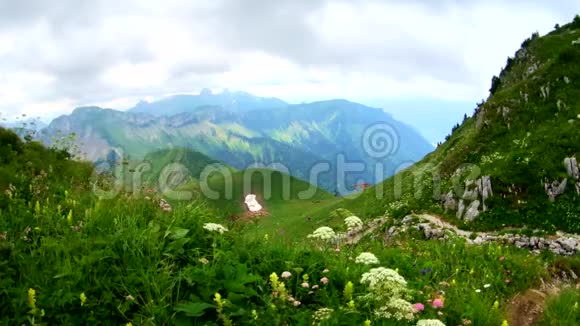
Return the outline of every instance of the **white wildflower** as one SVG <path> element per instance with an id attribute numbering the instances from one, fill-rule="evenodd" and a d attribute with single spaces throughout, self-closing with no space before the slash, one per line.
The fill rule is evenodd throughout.
<path id="1" fill-rule="evenodd" d="M 363 224 L 362 220 L 359 217 L 355 216 L 350 216 L 346 218 L 345 219 L 344 221 L 349 231 L 362 226 Z"/>
<path id="2" fill-rule="evenodd" d="M 486 284 L 482 287 L 487 288 L 488 288 L 492 285 L 489 284 Z"/>
<path id="3" fill-rule="evenodd" d="M 331 240 L 335 238 L 336 237 L 336 233 L 330 227 L 322 226 L 324 227 L 320 227 L 317 229 L 311 234 L 306 237 L 311 238 L 322 240 Z"/>
<path id="4" fill-rule="evenodd" d="M 411 320 L 415 317 L 414 316 L 415 310 L 411 303 L 405 300 L 398 298 L 393 298 L 388 301 L 385 305 L 375 310 L 374 313 L 377 317 L 382 318 L 389 319 L 404 320 L 402 319 Z"/>
<path id="5" fill-rule="evenodd" d="M 373 298 L 374 300 L 398 298 L 407 294 L 408 292 L 406 287 L 407 283 L 403 277 L 394 270 L 381 267 L 372 269 L 368 272 L 363 274 L 360 282 L 364 284 L 368 284 L 370 292 L 369 296 Z"/>
<path id="6" fill-rule="evenodd" d="M 416 325 L 417 326 L 445 326 L 445 324 L 439 320 L 437 319 L 426 319 L 422 320 L 419 320 Z"/>
<path id="7" fill-rule="evenodd" d="M 292 275 L 290 272 L 286 271 L 284 271 L 281 275 L 281 277 L 285 279 L 289 279 Z"/>
<path id="8" fill-rule="evenodd" d="M 374 254 L 367 252 L 363 252 L 363 253 L 356 257 L 355 262 L 359 264 L 371 265 L 372 264 L 379 264 L 379 260 L 378 259 Z"/>
<path id="9" fill-rule="evenodd" d="M 212 223 L 205 223 L 203 227 L 205 229 L 211 232 L 217 232 L 221 234 L 225 233 L 224 232 L 228 231 L 228 229 L 220 224 Z"/>
<path id="10" fill-rule="evenodd" d="M 315 311 L 313 315 L 313 319 L 319 321 L 323 321 L 329 319 L 334 311 L 333 309 L 329 308 L 321 308 L 316 311 Z"/>

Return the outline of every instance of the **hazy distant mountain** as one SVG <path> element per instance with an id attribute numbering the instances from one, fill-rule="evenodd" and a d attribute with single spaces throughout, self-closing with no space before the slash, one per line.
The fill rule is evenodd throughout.
<path id="1" fill-rule="evenodd" d="M 226 90 L 219 94 L 215 94 L 205 88 L 199 95 L 177 95 L 168 97 L 151 103 L 144 101 L 138 103 L 135 107 L 130 109 L 129 112 L 136 113 L 146 113 L 157 116 L 169 116 L 180 113 L 188 112 L 192 112 L 200 107 L 207 106 L 218 106 L 228 110 L 237 111 L 248 111 L 256 109 L 268 109 L 287 106 L 288 104 L 280 99 L 259 97 L 243 92 L 231 92 Z"/>
<path id="2" fill-rule="evenodd" d="M 76 133 L 79 143 L 89 159 L 96 160 L 106 157 L 113 149 L 133 158 L 144 158 L 149 152 L 168 148 L 187 147 L 239 169 L 245 169 L 254 164 L 265 165 L 276 163 L 283 164 L 292 175 L 307 180 L 314 165 L 327 164 L 331 171 L 322 172 L 315 184 L 333 192 L 339 184 L 343 193 L 350 191 L 359 180 L 370 183 L 374 183 L 393 173 L 401 163 L 415 162 L 432 150 L 432 146 L 414 129 L 395 120 L 382 110 L 343 100 L 334 100 L 295 105 L 289 105 L 280 100 L 269 98 L 261 98 L 242 92 L 215 94 L 206 93 L 196 96 L 178 96 L 147 104 L 142 104 L 127 112 L 91 107 L 78 108 L 72 114 L 55 119 L 46 130 L 46 141 L 60 129 L 61 134 Z M 390 152 L 377 158 L 368 155 L 369 146 L 382 146 L 381 139 L 363 139 L 366 130 L 380 123 L 388 125 L 392 139 L 386 139 Z M 342 154 L 342 161 L 363 163 L 364 172 L 352 173 L 344 180 L 336 180 L 337 172 L 345 166 L 339 163 Z M 250 103 L 237 106 L 230 101 L 230 106 L 222 106 L 226 98 L 240 100 L 234 103 Z M 375 163 L 381 163 L 382 174 L 375 177 Z M 186 111 L 177 114 L 167 115 L 171 111 Z M 144 111 L 155 111 L 162 114 L 149 114 Z M 379 143 L 368 144 L 371 140 Z M 180 105 L 187 102 L 190 106 Z"/>

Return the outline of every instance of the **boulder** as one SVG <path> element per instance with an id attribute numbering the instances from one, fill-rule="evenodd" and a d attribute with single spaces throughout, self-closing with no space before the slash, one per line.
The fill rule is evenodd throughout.
<path id="1" fill-rule="evenodd" d="M 545 180 L 544 185 L 546 193 L 549 197 L 552 202 L 559 196 L 564 193 L 567 185 L 567 179 L 563 179 L 562 181 L 555 180 L 550 183 L 548 180 Z"/>
<path id="2" fill-rule="evenodd" d="M 465 213 L 464 219 L 469 222 L 474 220 L 475 218 L 479 216 L 480 212 L 479 210 L 480 202 L 479 200 L 473 200 L 475 201 L 471 202 L 467 209 Z"/>

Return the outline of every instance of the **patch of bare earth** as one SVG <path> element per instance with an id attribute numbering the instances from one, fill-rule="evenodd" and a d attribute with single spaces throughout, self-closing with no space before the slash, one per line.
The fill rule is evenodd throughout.
<path id="1" fill-rule="evenodd" d="M 526 326 L 530 326 L 537 325 L 542 317 L 547 300 L 550 298 L 558 296 L 562 289 L 569 285 L 559 280 L 555 280 L 548 283 L 543 283 L 541 287 L 537 289 L 529 289 L 522 293 L 516 295 L 508 302 L 507 317 L 509 325 Z"/>

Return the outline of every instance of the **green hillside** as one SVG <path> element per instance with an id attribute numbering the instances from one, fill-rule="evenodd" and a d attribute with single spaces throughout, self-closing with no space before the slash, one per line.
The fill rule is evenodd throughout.
<path id="1" fill-rule="evenodd" d="M 511 226 L 580 232 L 580 188 L 577 163 L 569 164 L 580 157 L 580 53 L 580 17 L 574 21 L 540 38 L 536 33 L 524 42 L 513 58 L 509 56 L 506 66 L 498 77 L 493 78 L 490 97 L 476 108 L 473 116 L 454 128 L 447 141 L 417 164 L 367 191 L 352 201 L 346 200 L 342 205 L 368 217 L 386 214 L 402 216 L 411 211 L 424 211 L 441 214 L 461 226 L 474 229 L 499 229 Z M 558 195 L 558 187 L 565 182 L 568 186 Z M 458 212 L 462 201 L 464 213 Z M 554 199 L 550 199 L 550 190 Z"/>

